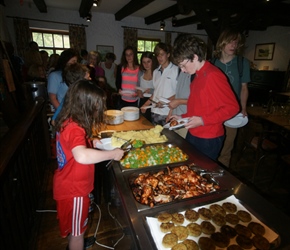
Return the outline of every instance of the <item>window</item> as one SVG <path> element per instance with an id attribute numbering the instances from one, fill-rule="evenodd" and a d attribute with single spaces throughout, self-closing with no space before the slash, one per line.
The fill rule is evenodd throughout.
<path id="1" fill-rule="evenodd" d="M 39 50 L 43 50 L 47 51 L 49 55 L 56 53 L 57 54 L 61 54 L 62 51 L 66 49 L 70 48 L 69 33 L 68 31 L 47 30 L 30 28 L 32 35 L 33 41 L 37 42 L 39 46 Z"/>
<path id="2" fill-rule="evenodd" d="M 143 52 L 147 51 L 154 52 L 154 47 L 155 49 L 156 44 L 160 42 L 160 39 L 148 39 L 138 38 L 138 49 L 137 54 L 139 62 L 141 58 Z"/>

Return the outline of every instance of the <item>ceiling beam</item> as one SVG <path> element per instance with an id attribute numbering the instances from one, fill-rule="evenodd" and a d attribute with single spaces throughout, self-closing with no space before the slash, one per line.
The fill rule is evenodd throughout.
<path id="1" fill-rule="evenodd" d="M 93 0 L 82 0 L 80 5 L 79 10 L 80 17 L 84 18 L 87 17 L 87 16 L 89 13 L 91 9 L 93 4 Z"/>
<path id="2" fill-rule="evenodd" d="M 33 1 L 38 9 L 41 13 L 47 13 L 47 8 L 46 4 L 44 0 L 33 0 Z"/>
<path id="3" fill-rule="evenodd" d="M 155 0 L 132 0 L 127 4 L 115 14 L 115 19 L 116 21 L 120 21 L 124 18 L 128 16 L 141 9 L 149 4 Z"/>
<path id="4" fill-rule="evenodd" d="M 174 5 L 169 7 L 163 10 L 151 15 L 147 17 L 145 17 L 145 24 L 149 25 L 160 21 L 177 15 L 179 14 L 179 9 L 177 4 Z"/>

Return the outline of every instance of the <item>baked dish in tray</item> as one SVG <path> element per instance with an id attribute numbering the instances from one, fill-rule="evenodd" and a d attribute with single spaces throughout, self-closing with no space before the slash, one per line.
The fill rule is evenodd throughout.
<path id="1" fill-rule="evenodd" d="M 188 155 L 183 152 L 180 148 L 172 144 L 163 143 L 161 144 L 155 144 L 145 145 L 139 148 L 132 149 L 120 160 L 120 164 L 123 169 L 135 169 L 147 167 L 167 164 L 184 162 L 188 159 Z"/>
<path id="2" fill-rule="evenodd" d="M 172 168 L 168 167 L 155 171 L 139 173 L 135 172 L 129 176 L 129 184 L 136 201 L 144 205 L 152 207 L 161 204 L 199 196 L 214 192 L 220 188 L 218 182 L 209 173 L 205 174 L 199 173 L 187 165 L 180 165 Z"/>

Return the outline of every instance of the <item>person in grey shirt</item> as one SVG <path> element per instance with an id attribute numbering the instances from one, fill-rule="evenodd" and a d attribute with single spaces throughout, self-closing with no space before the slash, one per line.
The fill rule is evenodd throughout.
<path id="1" fill-rule="evenodd" d="M 177 82 L 176 93 L 175 97 L 169 104 L 170 111 L 167 117 L 166 121 L 169 122 L 169 118 L 173 115 L 179 115 L 183 114 L 187 112 L 187 102 L 190 91 L 190 85 L 195 75 L 191 75 L 187 73 L 180 71 L 177 78 Z M 183 128 L 178 128 L 180 129 L 173 130 L 182 137 L 185 138 L 187 133 L 187 129 Z"/>

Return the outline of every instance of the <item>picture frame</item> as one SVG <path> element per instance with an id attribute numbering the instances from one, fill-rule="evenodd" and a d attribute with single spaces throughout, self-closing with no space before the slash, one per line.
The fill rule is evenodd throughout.
<path id="1" fill-rule="evenodd" d="M 262 44 L 256 44 L 255 51 L 254 60 L 273 60 L 274 51 L 275 47 L 275 43 L 266 43 Z"/>
<path id="2" fill-rule="evenodd" d="M 96 47 L 97 51 L 101 54 L 101 61 L 105 61 L 105 55 L 110 52 L 113 53 L 114 53 L 114 46 L 102 45 L 97 45 L 97 49 Z"/>

